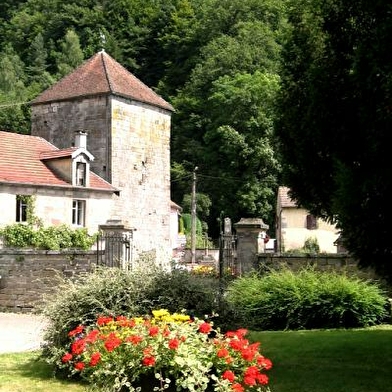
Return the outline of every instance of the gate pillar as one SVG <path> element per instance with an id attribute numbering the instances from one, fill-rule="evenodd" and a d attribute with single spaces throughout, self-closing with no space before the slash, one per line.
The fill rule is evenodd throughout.
<path id="1" fill-rule="evenodd" d="M 264 239 L 269 226 L 263 222 L 262 218 L 241 218 L 240 221 L 234 224 L 237 236 L 237 257 L 238 271 L 240 275 L 249 272 L 257 267 L 257 254 L 264 252 Z"/>

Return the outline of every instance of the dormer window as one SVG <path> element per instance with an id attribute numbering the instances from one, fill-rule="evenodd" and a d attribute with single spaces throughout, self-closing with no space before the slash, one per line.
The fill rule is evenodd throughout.
<path id="1" fill-rule="evenodd" d="M 79 186 L 86 186 L 86 175 L 87 171 L 86 167 L 87 167 L 86 163 L 82 162 L 77 162 L 76 165 L 76 185 Z"/>

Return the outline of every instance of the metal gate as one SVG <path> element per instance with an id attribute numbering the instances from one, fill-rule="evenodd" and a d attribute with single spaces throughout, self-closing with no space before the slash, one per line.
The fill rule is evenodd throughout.
<path id="1" fill-rule="evenodd" d="M 119 232 L 111 233 L 106 233 L 98 235 L 97 244 L 97 264 L 102 266 L 122 268 L 128 270 L 132 269 L 133 259 L 133 237 L 132 232 L 124 233 Z"/>

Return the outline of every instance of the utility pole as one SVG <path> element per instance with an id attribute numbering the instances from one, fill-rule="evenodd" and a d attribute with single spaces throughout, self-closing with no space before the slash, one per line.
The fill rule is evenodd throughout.
<path id="1" fill-rule="evenodd" d="M 195 264 L 196 260 L 196 206 L 196 180 L 197 182 L 196 172 L 198 169 L 197 165 L 194 169 L 193 174 L 192 188 L 191 201 L 191 259 L 192 265 Z"/>

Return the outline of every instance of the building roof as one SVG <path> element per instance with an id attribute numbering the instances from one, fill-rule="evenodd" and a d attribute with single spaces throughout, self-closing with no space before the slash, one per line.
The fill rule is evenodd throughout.
<path id="1" fill-rule="evenodd" d="M 45 159 L 64 157 L 72 155 L 76 148 L 60 150 L 56 147 L 41 137 L 20 134 L 9 132 L 0 131 L 0 183 L 33 185 L 48 186 L 71 186 L 73 185 L 61 178 L 52 171 L 44 163 Z M 118 190 L 96 174 L 90 171 L 90 185 L 87 189 L 95 189 L 115 192 Z"/>
<path id="2" fill-rule="evenodd" d="M 31 105 L 68 100 L 80 97 L 108 94 L 116 95 L 162 108 L 174 112 L 174 108 L 160 96 L 142 82 L 116 61 L 104 51 L 100 51 L 82 64 L 72 72 L 64 77 L 31 101 Z"/>
<path id="3" fill-rule="evenodd" d="M 283 208 L 292 207 L 298 207 L 297 203 L 292 199 L 291 198 L 289 195 L 290 188 L 282 186 L 280 186 L 278 190 L 278 202 L 280 202 L 280 206 Z"/>

